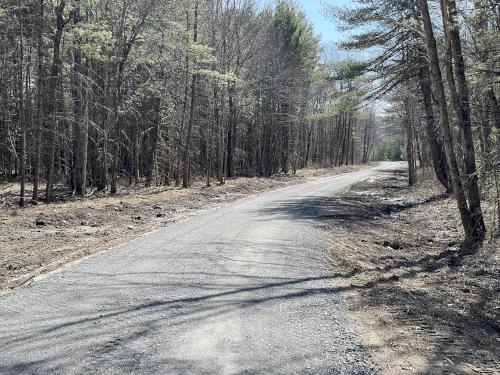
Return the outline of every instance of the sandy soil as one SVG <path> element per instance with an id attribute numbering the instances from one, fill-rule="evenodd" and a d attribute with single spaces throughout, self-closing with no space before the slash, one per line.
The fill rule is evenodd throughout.
<path id="1" fill-rule="evenodd" d="M 336 284 L 343 294 L 370 355 L 382 374 L 500 374 L 500 239 L 490 237 L 479 254 L 463 258 L 457 256 L 461 234 L 461 230 L 453 199 L 442 195 L 435 182 L 427 181 L 412 188 L 406 187 L 406 174 L 402 172 L 368 180 L 353 187 L 342 196 L 323 203 L 331 208 L 332 215 L 322 218 L 320 225 L 325 228 L 330 247 L 328 258 Z"/>
<path id="2" fill-rule="evenodd" d="M 241 178 L 227 181 L 224 186 L 205 187 L 203 182 L 195 183 L 192 189 L 188 190 L 173 187 L 131 188 L 120 191 L 118 195 L 112 197 L 105 194 L 93 194 L 84 198 L 71 197 L 60 190 L 57 195 L 59 202 L 48 205 L 42 204 L 21 209 L 16 207 L 18 186 L 11 184 L 0 185 L 0 293 L 29 282 L 38 275 L 55 270 L 66 264 L 125 242 L 173 222 L 181 220 L 202 210 L 220 206 L 257 193 L 302 182 L 309 178 L 325 175 L 338 174 L 369 167 L 367 166 L 350 166 L 331 169 L 309 169 L 298 172 L 296 176 L 282 175 L 267 179 L 261 178 Z"/>

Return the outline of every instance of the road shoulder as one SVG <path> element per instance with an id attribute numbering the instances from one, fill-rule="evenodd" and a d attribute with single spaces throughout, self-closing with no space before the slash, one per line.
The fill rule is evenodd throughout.
<path id="1" fill-rule="evenodd" d="M 128 242 L 173 223 L 180 221 L 207 210 L 222 206 L 260 193 L 306 182 L 308 179 L 341 174 L 368 168 L 370 165 L 320 169 L 309 169 L 298 171 L 297 176 L 281 175 L 270 178 L 240 178 L 226 181 L 224 187 L 214 184 L 207 188 L 202 180 L 188 190 L 166 186 L 147 188 L 129 188 L 114 196 L 95 192 L 87 197 L 79 198 L 59 193 L 59 202 L 50 205 L 42 204 L 21 209 L 16 206 L 18 187 L 12 184 L 0 185 L 0 242 L 2 246 L 0 250 L 0 294 L 5 294 L 19 286 L 29 284 L 41 275 L 45 275 L 90 256 L 94 256 L 108 249 Z"/>
<path id="2" fill-rule="evenodd" d="M 454 200 L 443 195 L 435 182 L 427 181 L 412 188 L 406 187 L 406 174 L 403 170 L 386 173 L 353 186 L 350 190 L 332 199 L 327 203 L 332 214 L 321 218 L 320 225 L 324 228 L 329 246 L 328 261 L 337 287 L 344 291 L 343 296 L 367 350 L 382 374 L 424 374 L 453 373 L 457 374 L 498 373 L 500 361 L 498 349 L 500 312 L 497 296 L 500 289 L 499 238 L 490 240 L 479 254 L 460 260 L 456 257 L 461 236 Z"/>

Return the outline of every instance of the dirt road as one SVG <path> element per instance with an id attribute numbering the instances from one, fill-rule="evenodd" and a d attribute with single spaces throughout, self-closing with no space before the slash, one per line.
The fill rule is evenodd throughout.
<path id="1" fill-rule="evenodd" d="M 312 220 L 322 214 L 321 207 L 310 202 L 332 194 L 393 166 L 387 163 L 373 169 L 325 178 L 249 198 L 169 226 L 154 233 L 113 249 L 0 298 L 0 374 L 7 374 L 128 374 L 348 374 L 371 374 L 372 370 L 363 349 L 354 333 L 339 296 L 324 265 L 324 245 L 321 233 Z"/>

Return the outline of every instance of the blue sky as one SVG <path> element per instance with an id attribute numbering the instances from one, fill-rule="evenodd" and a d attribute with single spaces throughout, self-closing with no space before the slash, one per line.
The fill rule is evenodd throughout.
<path id="1" fill-rule="evenodd" d="M 297 2 L 304 12 L 307 19 L 311 23 L 316 34 L 321 37 L 322 45 L 325 47 L 333 43 L 337 43 L 343 40 L 345 40 L 348 34 L 342 33 L 337 30 L 337 25 L 335 21 L 328 18 L 324 13 L 325 4 L 340 7 L 351 7 L 356 5 L 356 0 L 293 0 Z M 258 3 L 264 6 L 276 3 L 277 0 L 257 0 Z"/>
<path id="2" fill-rule="evenodd" d="M 339 42 L 342 38 L 342 34 L 336 30 L 336 26 L 334 22 L 326 18 L 322 11 L 323 9 L 323 4 L 331 4 L 335 6 L 344 6 L 353 4 L 353 1 L 347 0 L 298 0 L 306 14 L 308 19 L 312 24 L 316 33 L 321 36 L 322 44 L 327 44 L 333 42 Z"/>

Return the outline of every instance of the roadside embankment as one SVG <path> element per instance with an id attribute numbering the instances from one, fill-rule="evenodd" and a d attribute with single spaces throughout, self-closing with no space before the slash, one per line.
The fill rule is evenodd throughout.
<path id="1" fill-rule="evenodd" d="M 370 179 L 354 186 L 348 191 L 327 203 L 332 214 L 322 219 L 329 246 L 328 260 L 337 286 L 345 291 L 344 296 L 368 351 L 382 374 L 500 374 L 500 302 L 498 298 L 500 291 L 500 240 L 489 236 L 483 249 L 476 255 L 460 258 L 458 252 L 462 233 L 454 199 L 444 195 L 436 183 L 429 180 L 410 188 L 406 186 L 407 180 L 406 171 L 400 170 Z M 485 202 L 485 213 L 489 212 L 488 202 Z"/>
<path id="2" fill-rule="evenodd" d="M 222 187 L 215 184 L 208 188 L 201 180 L 188 190 L 174 187 L 130 188 L 121 190 L 118 195 L 112 196 L 96 192 L 84 198 L 61 195 L 58 202 L 48 205 L 42 203 L 22 209 L 16 207 L 18 188 L 17 184 L 5 184 L 0 186 L 0 293 L 29 282 L 37 276 L 56 270 L 64 265 L 121 244 L 174 222 L 184 219 L 203 210 L 214 208 L 262 192 L 304 182 L 309 178 L 344 173 L 370 167 L 369 165 L 319 169 L 309 169 L 298 171 L 297 176 L 281 175 L 270 178 L 241 178 L 229 180 Z"/>

